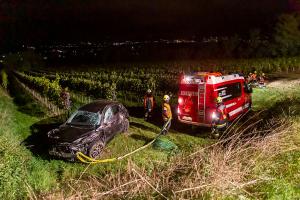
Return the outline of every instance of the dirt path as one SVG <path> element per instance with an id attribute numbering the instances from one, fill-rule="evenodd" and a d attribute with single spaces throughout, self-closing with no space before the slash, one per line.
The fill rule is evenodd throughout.
<path id="1" fill-rule="evenodd" d="M 300 87 L 300 77 L 296 79 L 294 79 L 284 78 L 279 80 L 273 81 L 268 84 L 267 83 L 267 87 L 273 88 L 284 89 L 288 89 L 293 88 Z"/>

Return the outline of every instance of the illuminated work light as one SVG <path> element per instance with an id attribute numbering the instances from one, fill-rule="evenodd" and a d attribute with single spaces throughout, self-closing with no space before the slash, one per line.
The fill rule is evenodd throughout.
<path id="1" fill-rule="evenodd" d="M 184 80 L 186 83 L 190 83 L 192 80 L 193 79 L 189 76 L 184 76 Z"/>

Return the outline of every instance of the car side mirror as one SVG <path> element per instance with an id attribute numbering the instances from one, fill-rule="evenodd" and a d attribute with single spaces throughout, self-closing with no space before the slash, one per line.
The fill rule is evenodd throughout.
<path id="1" fill-rule="evenodd" d="M 252 88 L 249 84 L 245 84 L 245 88 L 244 88 L 246 93 L 253 93 L 253 89 Z"/>
<path id="2" fill-rule="evenodd" d="M 95 128 L 95 132 L 99 132 L 101 130 L 100 127 L 102 126 L 98 125 L 94 125 L 96 126 L 93 128 Z"/>

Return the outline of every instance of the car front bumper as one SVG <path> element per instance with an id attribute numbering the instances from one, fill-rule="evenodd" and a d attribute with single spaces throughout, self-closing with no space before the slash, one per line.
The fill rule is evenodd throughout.
<path id="1" fill-rule="evenodd" d="M 85 148 L 76 147 L 68 145 L 52 145 L 49 150 L 49 154 L 52 156 L 62 158 L 71 161 L 75 161 L 77 159 L 76 154 L 78 152 L 86 153 L 87 152 L 83 149 Z"/>

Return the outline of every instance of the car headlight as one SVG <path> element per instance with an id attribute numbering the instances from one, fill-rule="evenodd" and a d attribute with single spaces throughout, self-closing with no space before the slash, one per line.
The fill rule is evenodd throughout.
<path id="1" fill-rule="evenodd" d="M 59 139 L 59 137 L 60 136 L 56 135 L 59 131 L 59 129 L 53 129 L 47 133 L 48 138 Z"/>
<path id="2" fill-rule="evenodd" d="M 76 145 L 78 146 L 74 145 L 70 145 L 69 148 L 71 150 L 77 152 L 77 151 L 81 151 L 82 150 L 84 146 L 82 145 Z"/>

